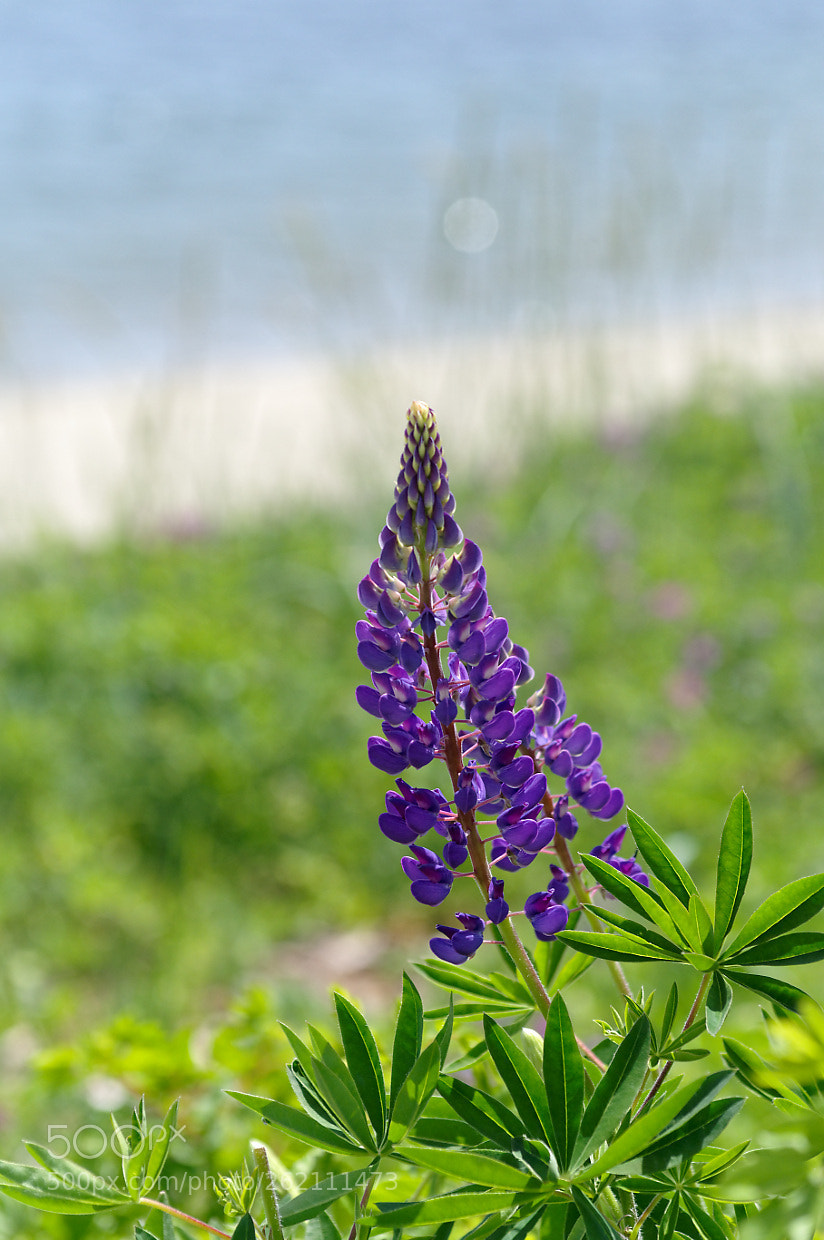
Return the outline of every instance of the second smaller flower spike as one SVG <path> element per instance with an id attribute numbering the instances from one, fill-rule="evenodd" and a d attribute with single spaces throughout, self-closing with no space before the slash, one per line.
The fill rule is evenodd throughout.
<path id="1" fill-rule="evenodd" d="M 463 535 L 452 515 L 455 505 L 442 452 L 434 413 L 428 405 L 416 400 L 408 410 L 405 440 L 393 504 L 387 516 L 386 537 L 380 537 L 384 549 L 391 544 L 389 555 L 396 549 L 406 548 L 410 559 L 417 554 L 430 554 L 457 546 L 463 541 Z M 420 571 L 416 558 L 414 571 Z"/>

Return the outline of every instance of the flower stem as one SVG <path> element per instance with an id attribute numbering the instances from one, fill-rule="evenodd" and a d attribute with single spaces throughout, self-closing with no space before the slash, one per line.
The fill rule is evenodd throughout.
<path id="1" fill-rule="evenodd" d="M 231 1240 L 229 1233 L 221 1230 L 162 1201 L 141 1196 L 139 1200 L 140 1205 L 159 1210 L 169 1215 L 179 1219 L 191 1225 L 202 1229 L 212 1234 Z"/>
<path id="2" fill-rule="evenodd" d="M 703 976 L 696 996 L 681 1031 L 683 1033 L 691 1026 L 697 1015 L 713 974 L 709 972 Z M 660 1070 L 647 1095 L 636 1114 L 640 1115 L 651 1104 L 652 1100 L 662 1085 L 673 1065 L 674 1060 L 668 1060 Z"/>
<path id="3" fill-rule="evenodd" d="M 263 1146 L 256 1145 L 251 1148 L 260 1175 L 261 1197 L 264 1211 L 271 1236 L 284 1240 L 284 1237 L 277 1198 L 266 1151 Z"/>
<path id="4" fill-rule="evenodd" d="M 352 1225 L 349 1235 L 349 1240 L 356 1240 L 360 1224 L 361 1217 L 368 1203 L 370 1195 L 376 1181 L 376 1175 L 371 1176 L 366 1185 L 358 1209 L 358 1214 Z"/>

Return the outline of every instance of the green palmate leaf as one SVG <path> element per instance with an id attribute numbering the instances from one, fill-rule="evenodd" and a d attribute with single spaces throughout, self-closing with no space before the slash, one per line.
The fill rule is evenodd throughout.
<path id="1" fill-rule="evenodd" d="M 92 1214 L 130 1204 L 131 1200 L 127 1194 L 109 1188 L 105 1177 L 92 1175 L 88 1169 L 64 1160 L 54 1160 L 63 1164 L 64 1170 L 59 1173 L 42 1165 L 37 1167 L 0 1161 L 0 1191 L 17 1201 L 47 1212 L 63 1214 Z M 52 1157 L 45 1147 L 34 1147 Z"/>
<path id="2" fill-rule="evenodd" d="M 627 937 L 638 939 L 650 946 L 661 950 L 669 956 L 677 957 L 683 952 L 679 944 L 675 943 L 659 934 L 647 925 L 625 917 L 611 909 L 599 906 L 593 910 L 601 920 L 612 926 Z"/>
<path id="3" fill-rule="evenodd" d="M 548 1014 L 544 1039 L 543 1058 L 543 1072 L 551 1126 L 552 1146 L 560 1166 L 563 1170 L 569 1165 L 579 1130 L 584 1107 L 585 1081 L 583 1064 L 567 1009 L 559 993 L 553 998 Z"/>
<path id="4" fill-rule="evenodd" d="M 343 1127 L 339 1122 L 334 1112 L 319 1092 L 313 1079 L 307 1079 L 299 1062 L 295 1061 L 286 1066 L 286 1074 L 294 1093 L 304 1110 L 319 1123 L 336 1132 L 343 1132 Z"/>
<path id="5" fill-rule="evenodd" d="M 579 1166 L 591 1153 L 608 1138 L 629 1110 L 648 1070 L 651 1035 L 650 1021 L 641 1015 L 618 1046 L 606 1071 L 596 1086 L 580 1122 L 580 1130 L 574 1151 L 575 1165 Z"/>
<path id="6" fill-rule="evenodd" d="M 179 1101 L 177 1099 L 170 1107 L 163 1120 L 160 1133 L 150 1148 L 150 1152 L 146 1165 L 142 1189 L 143 1193 L 147 1194 L 160 1175 L 167 1158 L 171 1142 L 175 1134 Z"/>
<path id="7" fill-rule="evenodd" d="M 633 1171 L 638 1157 L 661 1133 L 675 1118 L 695 1092 L 697 1085 L 689 1085 L 677 1090 L 661 1099 L 661 1090 L 652 1107 L 637 1118 L 618 1136 L 613 1139 L 606 1150 L 591 1164 L 578 1172 L 576 1179 L 582 1182 L 619 1166 L 626 1170 Z"/>
<path id="8" fill-rule="evenodd" d="M 666 1044 L 674 1024 L 677 1013 L 679 998 L 677 984 L 673 982 L 666 1001 L 659 1037 L 659 1044 L 662 1048 Z"/>
<path id="9" fill-rule="evenodd" d="M 378 1141 L 382 1139 L 386 1123 L 386 1097 L 385 1086 L 378 1048 L 368 1024 L 357 1008 L 337 992 L 334 997 L 341 1038 L 348 1066 Z"/>
<path id="10" fill-rule="evenodd" d="M 676 925 L 657 894 L 642 884 L 630 878 L 599 858 L 586 854 L 582 854 L 581 860 L 592 875 L 603 888 L 647 920 L 656 925 L 670 938 L 678 938 L 678 931 Z"/>
<path id="11" fill-rule="evenodd" d="M 628 808 L 627 813 L 628 823 L 640 853 L 652 874 L 656 876 L 664 886 L 676 896 L 684 907 L 688 907 L 690 895 L 697 894 L 696 885 L 682 864 L 657 833 L 642 819 Z"/>
<path id="12" fill-rule="evenodd" d="M 250 1215 L 246 1212 L 239 1220 L 232 1233 L 231 1240 L 255 1240 L 256 1232 L 254 1222 Z"/>
<path id="13" fill-rule="evenodd" d="M 673 951 L 664 951 L 659 947 L 654 947 L 646 940 L 619 932 L 607 933 L 580 931 L 563 931 L 557 937 L 579 951 L 597 958 L 621 961 L 648 960 L 675 960 L 680 958 L 680 954 Z"/>
<path id="14" fill-rule="evenodd" d="M 450 1005 L 447 1017 L 443 1025 L 433 1040 L 439 1051 L 441 1069 L 444 1066 L 450 1045 L 454 1022 L 454 1016 L 452 1000 L 450 998 Z"/>
<path id="15" fill-rule="evenodd" d="M 482 1223 L 464 1236 L 462 1240 L 525 1240 L 538 1226 L 544 1214 L 542 1210 L 537 1212 L 527 1213 L 526 1216 L 513 1221 L 500 1224 L 494 1219 Z"/>
<path id="16" fill-rule="evenodd" d="M 769 896 L 751 915 L 725 954 L 730 957 L 752 942 L 775 937 L 804 924 L 824 908 L 824 874 L 818 874 L 796 880 Z"/>
<path id="17" fill-rule="evenodd" d="M 524 1136 L 526 1132 L 524 1121 L 497 1099 L 457 1078 L 449 1076 L 441 1076 L 438 1082 L 438 1089 L 442 1096 L 465 1122 L 475 1127 L 486 1139 L 503 1148 L 508 1148 L 511 1139 Z"/>
<path id="18" fill-rule="evenodd" d="M 664 1131 L 668 1131 L 682 1124 L 705 1107 L 733 1077 L 734 1073 L 729 1070 L 724 1069 L 693 1082 L 685 1088 L 686 1099 L 685 1103 Z"/>
<path id="19" fill-rule="evenodd" d="M 263 1117 L 269 1124 L 309 1145 L 332 1152 L 346 1153 L 358 1150 L 357 1144 L 339 1127 L 333 1128 L 295 1108 L 277 1101 L 233 1091 L 227 1091 L 229 1095 Z"/>
<path id="20" fill-rule="evenodd" d="M 503 997 L 495 984 L 466 968 L 449 964 L 445 962 L 431 960 L 415 965 L 416 968 L 434 983 L 444 989 L 480 998 L 485 998 L 500 1001 Z"/>
<path id="21" fill-rule="evenodd" d="M 408 1159 L 414 1165 L 430 1169 L 454 1179 L 463 1180 L 469 1184 L 502 1189 L 523 1190 L 536 1184 L 534 1176 L 502 1160 L 499 1154 L 493 1157 L 481 1153 L 461 1150 L 433 1149 L 408 1145 L 403 1145 L 395 1148 L 394 1155 Z"/>
<path id="22" fill-rule="evenodd" d="M 689 910 L 689 917 L 693 929 L 696 948 L 708 952 L 712 952 L 714 941 L 714 929 L 712 920 L 703 901 L 698 895 L 694 894 L 690 897 Z"/>
<path id="23" fill-rule="evenodd" d="M 751 865 L 753 846 L 751 810 L 746 796 L 742 790 L 737 794 L 732 803 L 722 832 L 717 869 L 714 934 L 715 950 L 719 951 L 733 922 L 746 887 Z"/>
<path id="24" fill-rule="evenodd" d="M 701 1206 L 694 1196 L 690 1195 L 686 1199 L 685 1208 L 690 1217 L 697 1226 L 704 1240 L 729 1240 L 730 1234 L 737 1235 L 737 1230 L 731 1233 L 712 1218 Z"/>
<path id="25" fill-rule="evenodd" d="M 390 1118 L 389 1139 L 394 1142 L 401 1140 L 420 1117 L 437 1084 L 441 1068 L 441 1056 L 439 1044 L 434 1040 L 422 1052 L 400 1086 Z"/>
<path id="26" fill-rule="evenodd" d="M 390 1085 L 390 1096 L 389 1111 L 393 1111 L 396 1097 L 403 1081 L 421 1053 L 423 1033 L 423 1007 L 419 993 L 408 975 L 404 971 L 402 999 L 399 1009 L 393 1045 Z"/>
<path id="27" fill-rule="evenodd" d="M 534 1003 L 528 990 L 518 977 L 513 977 L 496 972 L 489 975 L 489 981 L 493 983 L 498 991 L 502 1000 L 508 999 L 520 1005 L 530 1006 L 534 1011 Z"/>
<path id="28" fill-rule="evenodd" d="M 308 1047 L 295 1032 L 283 1022 L 279 1022 L 280 1026 L 288 1040 L 306 1078 L 309 1079 L 311 1076 L 312 1053 Z"/>
<path id="29" fill-rule="evenodd" d="M 121 1205 L 130 1201 L 130 1195 L 112 1183 L 108 1177 L 91 1172 L 89 1168 L 65 1158 L 56 1156 L 48 1147 L 32 1141 L 25 1141 L 24 1146 L 27 1151 L 40 1165 L 45 1171 L 49 1172 L 53 1181 L 70 1190 L 75 1190 L 96 1201 L 109 1202 L 113 1205 Z M 0 1164 L 4 1166 L 13 1166 L 16 1164 Z"/>
<path id="30" fill-rule="evenodd" d="M 587 1240 L 622 1240 L 621 1235 L 582 1192 L 573 1184 L 571 1191 L 576 1208 L 583 1223 Z"/>
<path id="31" fill-rule="evenodd" d="M 792 1093 L 787 1086 L 782 1087 L 775 1073 L 770 1071 L 764 1059 L 753 1050 L 734 1039 L 723 1038 L 724 1055 L 727 1061 L 746 1085 L 759 1095 L 772 1101 L 782 1092 L 786 1094 Z"/>
<path id="32" fill-rule="evenodd" d="M 330 1203 L 351 1192 L 362 1191 L 370 1176 L 371 1168 L 367 1166 L 360 1169 L 328 1176 L 312 1188 L 287 1201 L 279 1201 L 279 1206 L 281 1221 L 284 1227 L 295 1225 L 313 1218 L 323 1213 Z"/>
<path id="33" fill-rule="evenodd" d="M 646 1173 L 663 1170 L 684 1159 L 692 1157 L 716 1138 L 743 1105 L 744 1098 L 716 1099 L 681 1123 L 671 1128 L 641 1153 L 641 1169 Z"/>
<path id="34" fill-rule="evenodd" d="M 474 1127 L 458 1119 L 438 1116 L 424 1115 L 416 1124 L 410 1135 L 414 1143 L 445 1147 L 456 1146 L 471 1148 L 482 1143 L 484 1138 Z"/>
<path id="35" fill-rule="evenodd" d="M 700 1168 L 694 1168 L 697 1182 L 703 1184 L 719 1176 L 737 1163 L 749 1147 L 750 1142 L 746 1140 L 727 1150 L 723 1150 L 701 1163 Z"/>
<path id="36" fill-rule="evenodd" d="M 551 1143 L 552 1127 L 544 1084 L 537 1070 L 526 1055 L 515 1043 L 507 1032 L 486 1015 L 484 1019 L 484 1030 L 490 1055 L 508 1091 L 529 1135 Z"/>
<path id="37" fill-rule="evenodd" d="M 749 970 L 725 968 L 725 976 L 730 980 L 760 996 L 768 999 L 775 1004 L 795 1012 L 804 1001 L 813 1002 L 809 995 L 801 989 L 786 982 L 766 975 L 753 973 Z"/>
<path id="38" fill-rule="evenodd" d="M 664 1210 L 658 1235 L 658 1240 L 673 1240 L 676 1235 L 676 1230 L 681 1211 L 681 1204 L 682 1194 L 678 1190 L 671 1199 Z"/>
<path id="39" fill-rule="evenodd" d="M 313 1075 L 319 1090 L 340 1123 L 358 1142 L 365 1149 L 375 1151 L 376 1146 L 374 1138 L 370 1129 L 364 1104 L 349 1073 L 345 1071 L 345 1066 L 339 1056 L 334 1056 L 338 1062 L 334 1067 L 318 1059 L 313 1059 Z"/>
<path id="40" fill-rule="evenodd" d="M 376 1212 L 367 1214 L 366 1220 L 370 1226 L 377 1230 L 395 1230 L 408 1227 L 439 1223 L 482 1215 L 499 1213 L 511 1209 L 517 1199 L 515 1194 L 491 1190 L 484 1192 L 461 1192 L 403 1203 L 379 1203 Z"/>
<path id="41" fill-rule="evenodd" d="M 732 1003 L 732 990 L 725 978 L 720 972 L 714 972 L 708 989 L 706 1001 L 706 1028 L 712 1035 L 717 1035 L 723 1025 Z"/>
<path id="42" fill-rule="evenodd" d="M 732 956 L 729 961 L 736 966 L 745 966 L 762 964 L 773 965 L 784 965 L 810 963 L 824 958 L 824 934 L 812 931 L 798 931 L 759 941 Z"/>
<path id="43" fill-rule="evenodd" d="M 693 894 L 685 906 L 678 897 L 662 883 L 656 879 L 656 892 L 676 926 L 679 936 L 685 945 L 695 950 L 703 950 L 704 945 L 703 938 L 698 932 L 695 920 L 691 913 L 691 909 L 693 901 L 701 903 L 698 896 Z M 708 921 L 710 915 L 704 911 Z"/>
<path id="44" fill-rule="evenodd" d="M 594 964 L 595 957 L 578 952 L 570 954 L 559 969 L 554 973 L 552 981 L 548 986 L 549 994 L 555 994 L 567 988 Z M 560 947 L 567 946 L 561 942 Z"/>
<path id="45" fill-rule="evenodd" d="M 530 1015 L 534 1014 L 535 1007 L 532 1001 L 527 1005 L 510 1003 L 500 1003 L 489 1000 L 473 1000 L 475 1001 L 461 1002 L 453 1005 L 428 1009 L 424 1014 L 427 1019 L 438 1019 L 448 1016 L 451 1011 L 455 1018 L 476 1018 L 486 1013 L 502 1019 L 520 1016 L 525 1014 Z"/>
<path id="46" fill-rule="evenodd" d="M 322 1213 L 304 1223 L 304 1240 L 342 1240 L 341 1233 L 327 1213 Z"/>

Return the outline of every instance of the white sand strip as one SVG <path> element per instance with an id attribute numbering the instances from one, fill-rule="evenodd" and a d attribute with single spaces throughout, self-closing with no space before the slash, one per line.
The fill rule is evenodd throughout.
<path id="1" fill-rule="evenodd" d="M 424 399 L 437 410 L 453 472 L 471 465 L 500 468 L 517 459 L 527 437 L 649 417 L 674 406 L 699 384 L 782 383 L 824 373 L 824 311 L 806 310 L 703 323 L 661 324 L 529 338 L 452 341 L 428 347 L 388 350 L 370 358 L 339 360 L 321 357 L 285 362 L 218 365 L 160 375 L 122 376 L 92 382 L 0 388 L 0 546 L 24 546 L 44 534 L 89 542 L 122 528 L 187 530 L 226 516 L 276 510 L 297 496 L 325 500 L 384 489 L 398 458 L 404 410 L 412 399 Z"/>

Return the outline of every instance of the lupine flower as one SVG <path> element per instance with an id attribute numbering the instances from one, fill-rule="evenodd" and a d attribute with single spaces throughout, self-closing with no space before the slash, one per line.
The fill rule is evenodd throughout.
<path id="1" fill-rule="evenodd" d="M 622 873 L 645 886 L 649 886 L 649 879 L 634 857 L 622 859 L 617 855 L 622 845 L 628 826 L 624 824 L 611 832 L 600 845 L 591 850 L 591 854 L 605 861 Z"/>
<path id="2" fill-rule="evenodd" d="M 548 890 L 535 893 L 528 897 L 524 907 L 524 911 L 539 941 L 550 941 L 554 940 L 558 932 L 565 928 L 569 917 L 569 911 L 564 904 L 555 901 L 551 892 Z"/>
<path id="3" fill-rule="evenodd" d="M 497 925 L 509 915 L 509 906 L 504 897 L 504 880 L 499 878 L 491 878 L 488 889 L 488 901 L 485 907 L 485 911 L 490 923 Z"/>
<path id="4" fill-rule="evenodd" d="M 481 549 L 464 535 L 453 517 L 455 506 L 432 409 L 417 401 L 408 410 L 405 441 L 393 501 L 379 537 L 379 554 L 357 589 L 366 614 L 356 627 L 359 658 L 372 680 L 357 689 L 357 702 L 381 724 L 381 733 L 367 740 L 368 757 L 375 767 L 395 777 L 439 759 L 448 763 L 453 788 L 449 794 L 411 786 L 399 777 L 378 822 L 383 833 L 412 852 L 401 861 L 416 900 L 436 906 L 450 893 L 455 872 L 473 856 L 476 867 L 481 834 L 489 835 L 489 862 L 498 869 L 511 872 L 531 865 L 559 839 L 570 840 L 579 826 L 569 807 L 570 798 L 596 818 L 609 819 L 623 807 L 623 795 L 607 783 L 600 765 L 601 737 L 575 715 L 564 716 L 566 697 L 561 681 L 551 674 L 525 707 L 517 708 L 516 692 L 533 677 L 527 649 L 512 642 L 507 621 L 495 614 L 489 602 Z M 566 886 L 561 869 L 554 865 L 547 889 L 529 898 L 527 914 L 539 937 L 552 937 L 566 923 Z M 484 922 L 473 914 L 459 914 L 462 930 L 441 927 L 432 949 L 444 959 L 469 958 Z M 487 897 L 486 917 L 497 925 L 510 915 L 501 879 L 475 868 L 474 873 Z M 418 842 L 431 830 L 444 837 L 442 856 Z M 547 778 L 562 781 L 552 797 Z"/>
<path id="5" fill-rule="evenodd" d="M 430 947 L 433 953 L 444 961 L 455 964 L 463 964 L 474 955 L 483 942 L 485 925 L 484 919 L 477 915 L 461 913 L 455 913 L 456 918 L 464 929 L 438 924 L 437 929 L 446 937 L 433 937 L 430 941 Z"/>

